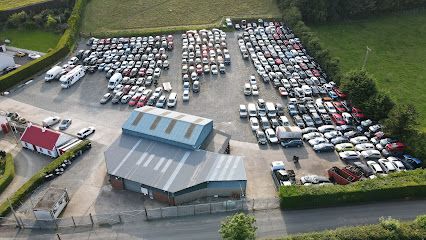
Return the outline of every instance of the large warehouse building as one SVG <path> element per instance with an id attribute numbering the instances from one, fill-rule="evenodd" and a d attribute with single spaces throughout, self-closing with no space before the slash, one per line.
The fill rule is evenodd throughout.
<path id="1" fill-rule="evenodd" d="M 192 201 L 201 198 L 211 196 L 240 197 L 245 195 L 247 177 L 246 179 L 243 157 L 222 154 L 229 151 L 229 136 L 213 129 L 213 120 L 168 110 L 150 107 L 143 107 L 134 110 L 122 127 L 122 134 L 108 149 L 105 153 L 105 158 L 108 172 L 112 186 L 117 189 L 125 189 L 141 193 L 154 199 L 174 205 Z"/>

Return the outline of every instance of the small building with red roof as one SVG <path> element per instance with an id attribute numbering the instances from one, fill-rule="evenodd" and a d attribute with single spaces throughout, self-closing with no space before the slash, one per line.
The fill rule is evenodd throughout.
<path id="1" fill-rule="evenodd" d="M 20 139 L 21 143 L 23 147 L 49 156 L 55 158 L 62 154 L 58 150 L 59 147 L 65 144 L 70 141 L 73 137 L 60 132 L 49 129 L 33 124 L 29 124 L 25 131 L 23 133 Z"/>

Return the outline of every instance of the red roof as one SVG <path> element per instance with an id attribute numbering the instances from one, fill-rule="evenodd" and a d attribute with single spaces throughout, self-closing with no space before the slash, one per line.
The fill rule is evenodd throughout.
<path id="1" fill-rule="evenodd" d="M 23 141 L 34 145 L 48 150 L 53 150 L 59 137 L 60 137 L 60 133 L 47 129 L 46 128 L 43 132 L 43 128 L 39 126 L 34 125 L 27 127 L 27 128 L 21 137 L 21 141 Z"/>

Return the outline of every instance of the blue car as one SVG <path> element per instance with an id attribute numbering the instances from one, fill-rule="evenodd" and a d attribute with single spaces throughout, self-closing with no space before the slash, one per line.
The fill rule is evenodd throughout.
<path id="1" fill-rule="evenodd" d="M 333 91 L 328 91 L 328 94 L 331 99 L 332 97 L 332 100 L 337 100 L 338 98 L 337 94 Z"/>
<path id="2" fill-rule="evenodd" d="M 401 161 L 402 159 L 402 162 L 410 165 L 414 168 L 418 168 L 422 167 L 422 162 L 423 164 L 422 160 L 419 159 L 407 154 L 405 154 L 404 156 L 403 154 Z"/>
<path id="3" fill-rule="evenodd" d="M 300 139 L 290 139 L 292 140 L 285 141 L 281 141 L 281 143 L 280 143 L 284 148 L 293 147 L 299 147 L 303 146 L 303 141 Z"/>

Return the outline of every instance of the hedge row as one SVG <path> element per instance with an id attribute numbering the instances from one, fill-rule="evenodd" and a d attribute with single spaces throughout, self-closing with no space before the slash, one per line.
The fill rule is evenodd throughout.
<path id="1" fill-rule="evenodd" d="M 284 209 L 295 209 L 312 208 L 333 206 L 375 201 L 382 201 L 394 199 L 402 199 L 407 198 L 411 199 L 418 198 L 426 198 L 426 170 L 420 169 L 410 171 L 406 171 L 392 174 L 382 177 L 360 181 L 347 185 L 304 186 L 300 185 L 281 187 L 279 193 L 281 207 Z"/>
<path id="2" fill-rule="evenodd" d="M 415 221 L 402 223 L 394 219 L 382 219 L 379 224 L 350 227 L 340 228 L 333 230 L 326 231 L 309 233 L 280 238 L 283 240 L 368 240 L 388 240 L 392 239 L 403 240 L 424 240 L 426 235 L 426 215 L 422 215 L 417 217 Z"/>
<path id="3" fill-rule="evenodd" d="M 40 170 L 35 174 L 16 191 L 9 199 L 13 207 L 18 207 L 25 198 L 45 181 L 45 177 L 46 173 L 52 172 L 62 164 L 63 164 L 64 160 L 70 159 L 73 156 L 80 151 L 87 148 L 91 143 L 87 139 L 81 143 L 62 155 L 51 162 Z M 0 205 L 0 217 L 4 217 L 6 215 L 10 212 L 9 202 L 7 200 Z"/>
<path id="4" fill-rule="evenodd" d="M 67 55 L 74 47 L 75 41 L 78 36 L 80 26 L 81 22 L 81 16 L 85 7 L 87 0 L 76 0 L 73 10 L 68 20 L 68 29 L 64 33 L 60 39 L 57 45 L 53 50 L 42 57 L 36 60 L 30 62 L 19 68 L 18 69 L 0 77 L 0 91 L 4 91 L 9 88 L 17 84 L 22 81 L 26 80 L 30 78 L 34 75 L 56 63 L 61 59 Z"/>
<path id="5" fill-rule="evenodd" d="M 199 25 L 189 25 L 177 26 L 161 27 L 153 28 L 131 29 L 116 30 L 104 31 L 100 31 L 88 33 L 82 33 L 82 36 L 87 37 L 93 36 L 100 37 L 109 37 L 124 36 L 122 37 L 131 36 L 140 36 L 153 35 L 175 33 L 180 32 L 184 32 L 188 30 L 196 30 L 217 28 L 221 28 L 224 26 L 225 18 L 227 17 L 223 17 L 212 23 Z M 280 20 L 282 15 L 252 15 L 248 17 L 230 17 L 234 22 L 240 20 L 245 19 L 249 21 L 254 20 L 261 18 L 265 20 Z"/>
<path id="6" fill-rule="evenodd" d="M 305 22 L 314 23 L 320 23 L 328 21 L 333 21 L 363 16 L 367 16 L 379 13 L 386 12 L 410 9 L 426 6 L 426 0 L 278 0 L 279 5 L 289 4 L 287 2 L 293 2 L 301 10 L 301 14 Z"/>
<path id="7" fill-rule="evenodd" d="M 11 154 L 7 152 L 5 162 L 5 168 L 4 173 L 1 177 L 0 175 L 0 194 L 4 191 L 13 179 L 15 175 L 15 170 L 13 158 Z"/>

